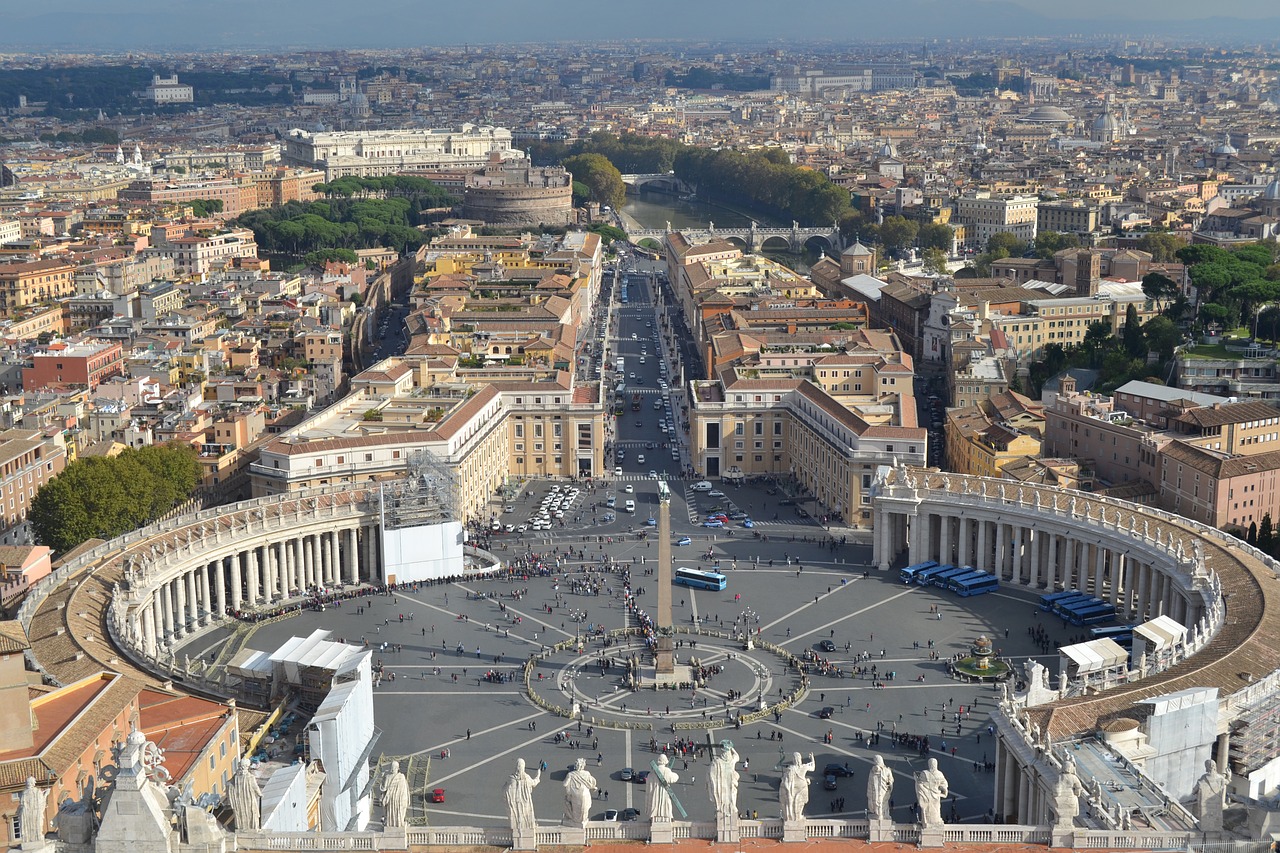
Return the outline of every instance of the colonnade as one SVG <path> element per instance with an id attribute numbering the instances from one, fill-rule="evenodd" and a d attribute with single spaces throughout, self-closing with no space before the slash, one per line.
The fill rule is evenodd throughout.
<path id="1" fill-rule="evenodd" d="M 190 562 L 151 585 L 150 594 L 131 610 L 144 653 L 153 657 L 176 642 L 226 616 L 268 607 L 339 586 L 382 582 L 379 527 L 376 523 L 361 524 L 353 517 L 349 525 L 314 531 L 282 531 L 281 539 L 252 534 L 243 541 L 224 543 L 230 547 L 212 548 L 196 562 Z"/>
<path id="2" fill-rule="evenodd" d="M 875 563 L 884 571 L 906 550 L 909 564 L 930 561 L 985 570 L 1007 582 L 1046 592 L 1074 589 L 1113 603 L 1120 617 L 1138 622 L 1164 614 L 1186 626 L 1196 625 L 1203 614 L 1203 597 L 1194 589 L 1190 575 L 1175 568 L 1176 558 L 1160 543 L 1131 530 L 1095 524 L 1097 514 L 1064 514 L 1049 507 L 971 494 L 968 501 L 949 491 L 933 497 L 913 489 L 909 502 L 900 494 L 879 499 L 875 507 L 874 538 Z"/>

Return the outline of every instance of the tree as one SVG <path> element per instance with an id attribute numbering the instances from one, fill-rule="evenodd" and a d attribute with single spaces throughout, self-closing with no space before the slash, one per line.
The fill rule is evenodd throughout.
<path id="1" fill-rule="evenodd" d="M 1022 257 L 1026 252 L 1028 247 L 1026 242 L 1009 232 L 999 232 L 989 237 L 987 245 L 987 253 L 991 255 L 993 260 L 998 260 L 1010 257 Z"/>
<path id="2" fill-rule="evenodd" d="M 933 275 L 944 275 L 947 271 L 947 258 L 945 252 L 938 248 L 923 248 L 922 255 L 922 268 L 924 272 Z"/>
<path id="3" fill-rule="evenodd" d="M 1275 548 L 1276 544 L 1274 526 L 1270 513 L 1268 511 L 1263 517 L 1257 533 L 1257 547 L 1262 551 L 1270 555 Z"/>
<path id="4" fill-rule="evenodd" d="M 562 164 L 573 176 L 574 181 L 581 182 L 589 188 L 591 200 L 607 206 L 620 207 L 625 199 L 625 186 L 622 180 L 621 173 L 607 158 L 599 154 L 580 154 L 565 159 Z"/>
<path id="5" fill-rule="evenodd" d="M 224 208 L 224 202 L 220 199 L 194 199 L 189 202 L 193 212 L 196 217 L 204 218 L 222 212 Z"/>
<path id="6" fill-rule="evenodd" d="M 169 445 L 128 450 L 113 458 L 88 457 L 73 462 L 55 479 L 45 484 L 33 499 L 29 516 L 37 541 L 64 553 L 90 538 L 113 538 L 155 519 L 189 497 L 198 484 L 201 472 L 199 461 L 190 447 Z"/>
<path id="7" fill-rule="evenodd" d="M 1126 308 L 1125 322 L 1122 334 L 1124 348 L 1130 357 L 1136 358 L 1145 354 L 1146 348 L 1143 330 L 1139 320 L 1136 304 L 1130 302 Z"/>
<path id="8" fill-rule="evenodd" d="M 1034 241 L 1035 252 L 1038 258 L 1051 259 L 1056 252 L 1066 249 L 1077 248 L 1081 245 L 1079 239 L 1075 234 L 1066 234 L 1047 230 L 1038 233 Z"/>
<path id="9" fill-rule="evenodd" d="M 591 188 L 586 184 L 575 179 L 572 183 L 572 202 L 575 207 L 580 207 L 586 204 L 590 200 L 591 194 Z"/>
<path id="10" fill-rule="evenodd" d="M 1216 303 L 1204 303 L 1200 309 L 1200 317 L 1201 321 L 1207 324 L 1214 323 L 1214 324 L 1225 325 L 1229 323 L 1235 314 L 1229 307 Z"/>
<path id="11" fill-rule="evenodd" d="M 1256 545 L 1258 537 L 1258 526 L 1256 522 L 1251 522 L 1245 536 L 1245 541 L 1249 544 Z"/>
<path id="12" fill-rule="evenodd" d="M 886 253 L 896 256 L 901 255 L 914 244 L 918 231 L 918 225 L 914 222 L 903 217 L 895 215 L 886 217 L 880 228 L 880 241 Z"/>
<path id="13" fill-rule="evenodd" d="M 948 225 L 940 223 L 926 223 L 919 226 L 916 240 L 919 247 L 923 249 L 937 249 L 945 253 L 951 253 L 954 242 L 954 232 Z"/>
<path id="14" fill-rule="evenodd" d="M 1137 248 L 1142 251 L 1150 253 L 1154 262 L 1161 263 L 1168 263 L 1177 260 L 1177 252 L 1187 246 L 1186 240 L 1177 235 L 1166 232 L 1150 232 L 1142 236 L 1138 241 Z"/>
<path id="15" fill-rule="evenodd" d="M 1164 304 L 1178 295 L 1179 288 L 1176 282 L 1159 272 L 1150 272 L 1142 278 L 1142 288 L 1145 295 L 1150 299 L 1159 304 Z"/>
<path id="16" fill-rule="evenodd" d="M 323 268 L 328 261 L 338 261 L 356 265 L 359 259 L 355 250 L 335 248 L 317 250 L 306 254 L 303 259 L 307 266 L 318 268 Z"/>
<path id="17" fill-rule="evenodd" d="M 1168 361 L 1172 356 L 1174 350 L 1182 340 L 1182 331 L 1171 319 L 1165 316 L 1157 316 L 1147 321 L 1142 328 L 1146 350 L 1156 352 L 1162 362 Z"/>

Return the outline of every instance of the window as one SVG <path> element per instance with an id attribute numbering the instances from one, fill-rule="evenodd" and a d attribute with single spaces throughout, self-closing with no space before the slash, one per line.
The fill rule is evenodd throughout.
<path id="1" fill-rule="evenodd" d="M 744 435 L 745 431 L 745 426 L 743 421 L 737 421 L 735 425 L 735 435 L 739 436 Z"/>

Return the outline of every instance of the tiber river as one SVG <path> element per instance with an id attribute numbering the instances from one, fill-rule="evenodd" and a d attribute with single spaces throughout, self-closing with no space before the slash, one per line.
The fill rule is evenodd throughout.
<path id="1" fill-rule="evenodd" d="M 790 227 L 790 222 L 785 223 L 768 216 L 750 216 L 731 208 L 695 200 L 684 199 L 666 193 L 642 192 L 634 195 L 629 193 L 621 210 L 625 221 L 637 223 L 641 227 L 649 229 L 664 229 L 668 221 L 674 229 L 705 229 L 713 221 L 718 228 L 748 227 L 753 217 L 760 227 Z M 802 274 L 807 274 L 809 266 L 819 258 L 817 251 L 803 255 L 794 255 L 786 253 L 766 252 L 768 257 Z"/>

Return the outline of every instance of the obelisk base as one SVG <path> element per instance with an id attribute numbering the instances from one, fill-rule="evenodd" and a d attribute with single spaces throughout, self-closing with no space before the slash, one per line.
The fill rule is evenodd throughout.
<path id="1" fill-rule="evenodd" d="M 664 635 L 657 637 L 655 653 L 655 673 L 660 676 L 673 674 L 675 670 L 675 642 L 673 637 Z"/>

